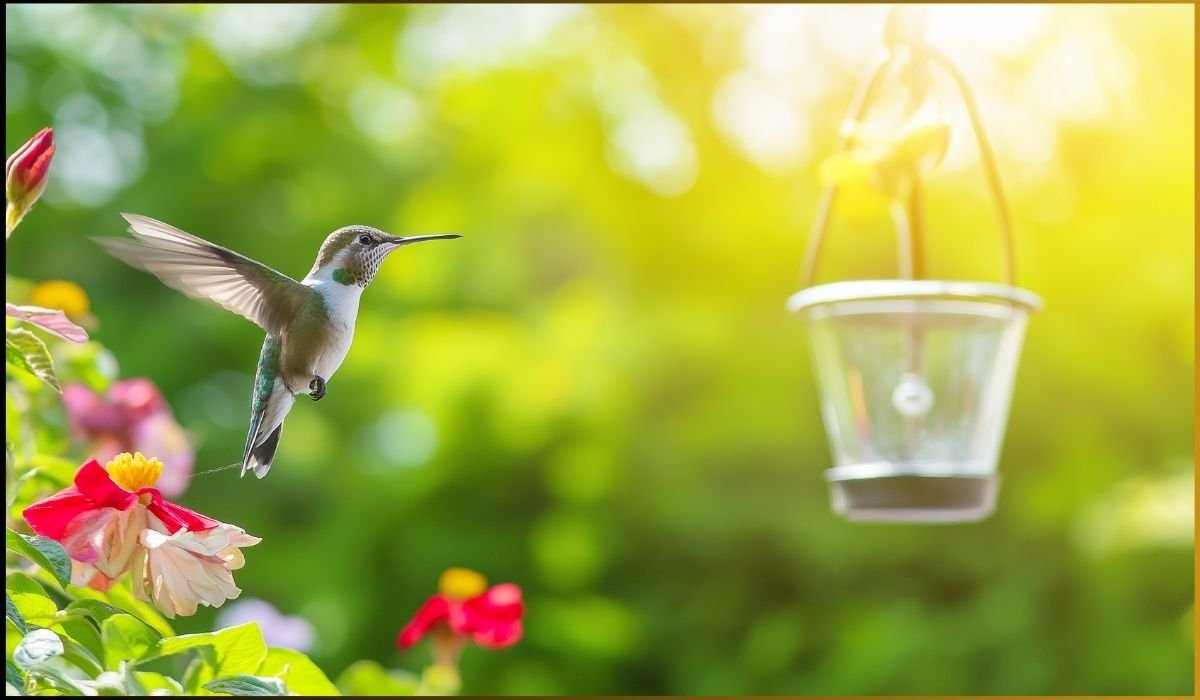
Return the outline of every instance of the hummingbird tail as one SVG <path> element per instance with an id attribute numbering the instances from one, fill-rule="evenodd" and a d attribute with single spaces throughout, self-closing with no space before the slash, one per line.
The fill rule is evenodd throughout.
<path id="1" fill-rule="evenodd" d="M 250 451 L 243 462 L 241 475 L 245 476 L 246 471 L 253 470 L 257 478 L 261 479 L 267 474 L 272 464 L 278 445 L 282 428 L 281 423 L 264 441 Z"/>
<path id="2" fill-rule="evenodd" d="M 253 469 L 258 478 L 263 478 L 267 473 L 273 461 L 279 442 L 282 425 L 286 416 L 294 404 L 295 397 L 280 377 L 265 378 L 278 373 L 273 363 L 275 355 L 272 350 L 279 339 L 275 336 L 268 336 L 264 348 L 255 382 L 255 393 L 253 399 L 253 409 L 243 457 L 241 476 Z"/>

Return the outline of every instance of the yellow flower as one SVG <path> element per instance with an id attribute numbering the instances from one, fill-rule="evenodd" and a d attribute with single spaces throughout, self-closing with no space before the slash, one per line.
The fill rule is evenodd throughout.
<path id="1" fill-rule="evenodd" d="M 106 469 L 113 481 L 126 490 L 135 493 L 138 489 L 154 486 L 157 482 L 163 470 L 163 465 L 159 460 L 147 458 L 139 452 L 132 454 L 125 452 L 119 454 L 106 464 Z"/>
<path id="2" fill-rule="evenodd" d="M 439 592 L 446 597 L 459 600 L 465 600 L 481 594 L 487 588 L 487 579 L 482 575 L 469 569 L 453 567 L 444 571 L 439 580 Z"/>
<path id="3" fill-rule="evenodd" d="M 28 303 L 34 306 L 61 310 L 69 317 L 77 320 L 88 317 L 90 310 L 90 301 L 85 291 L 78 285 L 73 282 L 62 280 L 54 280 L 36 284 L 31 290 Z"/>

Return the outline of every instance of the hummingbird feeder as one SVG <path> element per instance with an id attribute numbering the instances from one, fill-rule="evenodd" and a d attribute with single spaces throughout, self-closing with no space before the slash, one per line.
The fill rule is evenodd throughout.
<path id="1" fill-rule="evenodd" d="M 895 12 L 889 22 L 888 48 L 866 76 L 850 107 L 838 150 L 848 152 L 855 144 L 854 128 L 865 118 L 895 61 L 921 61 L 949 75 L 963 99 L 998 215 L 1003 247 L 1005 283 L 929 279 L 924 272 L 917 172 L 906 197 L 893 203 L 892 216 L 899 244 L 900 278 L 833 282 L 812 286 L 838 186 L 836 181 L 827 185 L 818 204 L 802 274 L 802 289 L 789 299 L 788 308 L 807 320 L 822 414 L 835 466 L 825 471 L 833 512 L 854 521 L 954 522 L 979 520 L 993 512 L 999 481 L 997 468 L 1027 317 L 1042 306 L 1038 295 L 1015 286 L 1013 241 L 1009 211 L 973 92 L 958 69 L 944 56 L 920 40 L 894 36 Z"/>

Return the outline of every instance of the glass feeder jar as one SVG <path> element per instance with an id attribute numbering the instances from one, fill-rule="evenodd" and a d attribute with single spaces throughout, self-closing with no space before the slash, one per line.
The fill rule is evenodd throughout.
<path id="1" fill-rule="evenodd" d="M 789 300 L 789 308 L 807 319 L 823 417 L 835 466 L 826 471 L 833 511 L 853 520 L 924 521 L 970 521 L 988 516 L 994 507 L 999 478 L 996 469 L 1028 313 L 1041 307 L 1039 298 L 1028 291 L 1001 284 L 928 280 L 869 280 L 825 284 L 800 291 Z"/>
<path id="2" fill-rule="evenodd" d="M 801 278 L 803 288 L 788 300 L 789 309 L 807 319 L 824 424 L 828 434 L 834 466 L 825 472 L 833 510 L 847 519 L 920 522 L 972 521 L 984 518 L 994 510 L 999 481 L 997 468 L 1027 317 L 1042 306 L 1038 296 L 1015 286 L 1014 253 L 1011 217 L 976 98 L 962 73 L 942 54 L 908 30 L 898 5 L 889 19 L 885 48 L 863 81 L 847 113 L 839 148 L 846 152 L 854 146 L 856 125 L 862 124 L 892 69 L 907 62 L 946 72 L 957 86 L 971 123 L 988 187 L 996 205 L 1003 245 L 1005 284 L 929 279 L 924 270 L 920 178 L 914 168 L 908 197 L 891 202 L 899 249 L 900 279 L 845 281 L 812 286 L 838 187 L 829 183 L 818 204 Z"/>

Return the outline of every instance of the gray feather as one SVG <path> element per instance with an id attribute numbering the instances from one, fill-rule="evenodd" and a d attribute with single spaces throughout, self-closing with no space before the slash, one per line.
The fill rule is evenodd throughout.
<path id="1" fill-rule="evenodd" d="M 237 253 L 184 232 L 160 221 L 133 214 L 122 214 L 129 223 L 133 239 L 97 237 L 93 239 L 113 256 L 157 276 L 162 282 L 192 297 L 207 299 L 254 322 L 269 333 L 279 334 L 313 293 L 311 289 L 285 275 Z"/>

